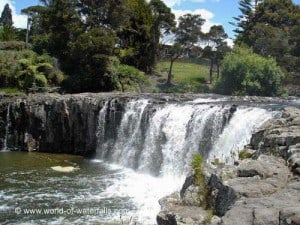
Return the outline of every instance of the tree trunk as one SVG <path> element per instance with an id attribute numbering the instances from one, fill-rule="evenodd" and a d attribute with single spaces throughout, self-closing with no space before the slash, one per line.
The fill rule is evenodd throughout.
<path id="1" fill-rule="evenodd" d="M 28 46 L 29 40 L 29 35 L 30 23 L 30 19 L 28 16 L 27 21 L 27 25 L 26 36 L 25 47 L 27 50 Z"/>
<path id="2" fill-rule="evenodd" d="M 211 59 L 210 68 L 210 84 L 212 84 L 212 80 L 213 70 L 214 61 L 212 57 Z"/>
<path id="3" fill-rule="evenodd" d="M 217 67 L 217 79 L 219 79 L 220 73 L 220 64 L 218 59 L 216 63 Z"/>
<path id="4" fill-rule="evenodd" d="M 175 60 L 175 58 L 171 58 L 171 61 L 169 70 L 167 79 L 167 83 L 165 84 L 170 85 L 172 82 L 172 74 L 173 64 Z"/>

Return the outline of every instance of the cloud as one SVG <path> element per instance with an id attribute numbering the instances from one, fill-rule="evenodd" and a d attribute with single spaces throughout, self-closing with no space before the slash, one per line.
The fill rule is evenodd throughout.
<path id="1" fill-rule="evenodd" d="M 188 2 L 199 3 L 203 3 L 208 1 L 213 2 L 219 2 L 222 0 L 161 0 L 169 7 L 179 6 L 184 2 Z"/>
<path id="2" fill-rule="evenodd" d="M 227 38 L 226 41 L 228 46 L 232 48 L 233 48 L 234 44 L 234 43 L 233 39 L 229 38 Z"/>
<path id="3" fill-rule="evenodd" d="M 220 25 L 217 23 L 215 23 L 210 20 L 214 17 L 214 14 L 211 12 L 205 9 L 187 10 L 177 10 L 173 9 L 172 11 L 176 16 L 177 20 L 180 16 L 186 15 L 185 14 L 189 13 L 194 15 L 195 14 L 200 14 L 202 18 L 206 20 L 203 26 L 202 27 L 202 32 L 207 33 L 210 29 L 211 26 L 216 25 Z"/>
<path id="4" fill-rule="evenodd" d="M 27 22 L 27 16 L 25 15 L 17 14 L 16 10 L 15 5 L 16 4 L 14 0 L 1 0 L 0 3 L 0 12 L 1 14 L 3 10 L 5 5 L 8 3 L 12 11 L 12 15 L 14 24 L 15 27 L 20 28 L 26 28 Z"/>

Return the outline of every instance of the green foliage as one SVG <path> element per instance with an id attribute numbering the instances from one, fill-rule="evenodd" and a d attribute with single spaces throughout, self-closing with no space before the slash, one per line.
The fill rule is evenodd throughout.
<path id="1" fill-rule="evenodd" d="M 23 90 L 21 90 L 17 88 L 0 88 L 0 93 L 7 94 L 20 94 L 24 93 Z"/>
<path id="2" fill-rule="evenodd" d="M 21 41 L 3 41 L 5 42 L 0 42 L 0 50 L 21 50 L 25 49 L 25 42 Z"/>
<path id="3" fill-rule="evenodd" d="M 208 211 L 207 209 L 207 214 L 204 219 L 203 223 L 206 224 L 210 224 L 211 221 L 214 215 L 213 211 L 214 210 L 210 209 Z"/>
<path id="4" fill-rule="evenodd" d="M 135 91 L 140 92 L 142 88 L 142 86 L 148 82 L 149 82 L 147 77 L 145 76 L 143 72 L 131 66 L 130 66 L 122 64 L 117 67 L 117 71 L 116 75 L 117 77 L 118 89 L 122 91 L 123 92 L 130 92 Z"/>
<path id="5" fill-rule="evenodd" d="M 12 27 L 13 23 L 12 16 L 12 11 L 9 6 L 9 4 L 6 4 L 4 7 L 4 8 L 1 14 L 0 21 L 0 25 L 5 26 Z"/>
<path id="6" fill-rule="evenodd" d="M 55 64 L 55 60 L 46 54 L 42 55 L 38 55 L 32 51 L 28 50 L 18 51 L 0 51 L 0 83 L 2 88 L 14 87 L 20 89 L 24 89 L 32 87 L 34 83 L 38 86 L 44 87 L 49 85 L 54 86 L 60 85 L 64 78 L 63 73 L 59 70 Z"/>
<path id="7" fill-rule="evenodd" d="M 124 13 L 128 14 L 130 19 L 128 21 L 124 26 L 118 36 L 121 40 L 120 49 L 126 49 L 128 54 L 123 54 L 123 57 L 120 58 L 121 63 L 133 66 L 144 72 L 149 73 L 151 72 L 155 62 L 155 51 L 153 47 L 153 41 L 154 35 L 152 31 L 153 27 L 154 16 L 151 9 L 150 5 L 144 0 L 131 0 L 126 2 L 125 7 Z M 134 51 L 131 50 L 134 49 Z"/>
<path id="8" fill-rule="evenodd" d="M 240 21 L 238 25 L 239 28 L 236 43 L 244 43 L 253 48 L 254 52 L 266 57 L 271 56 L 275 58 L 285 75 L 285 83 L 292 82 L 296 74 L 300 72 L 298 63 L 300 56 L 300 52 L 296 49 L 299 49 L 299 36 L 300 6 L 295 4 L 290 0 L 266 0 L 258 2 L 259 3 L 254 9 L 252 4 L 240 8 L 243 15 L 239 16 Z M 241 0 L 240 3 L 243 2 L 253 2 L 253 0 Z"/>
<path id="9" fill-rule="evenodd" d="M 195 154 L 194 156 L 193 154 L 192 166 L 195 175 L 194 176 L 194 182 L 199 188 L 199 192 L 201 205 L 199 205 L 205 209 L 208 207 L 208 200 L 209 190 L 205 182 L 205 177 L 203 174 L 203 169 L 202 164 L 204 160 L 202 156 L 199 154 Z"/>
<path id="10" fill-rule="evenodd" d="M 114 68 L 111 66 L 115 64 L 111 57 L 114 47 L 116 38 L 114 32 L 108 29 L 102 28 L 94 28 L 89 31 L 80 35 L 74 43 L 69 44 L 70 50 L 70 63 L 65 64 L 65 68 L 68 65 L 67 71 L 72 75 L 65 87 L 72 92 L 84 92 L 89 91 L 94 92 L 105 91 L 109 91 L 113 90 L 115 86 L 114 75 Z M 76 61 L 75 65 L 71 63 Z"/>
<path id="11" fill-rule="evenodd" d="M 242 160 L 251 158 L 253 155 L 254 154 L 250 152 L 245 149 L 245 150 L 240 151 L 239 154 L 239 159 Z"/>
<path id="12" fill-rule="evenodd" d="M 179 21 L 178 26 L 175 33 L 176 39 L 176 43 L 178 43 L 185 47 L 190 47 L 197 43 L 202 34 L 201 28 L 205 21 L 206 20 L 202 18 L 200 14 L 198 15 L 187 14 L 182 16 L 178 19 Z"/>
<path id="13" fill-rule="evenodd" d="M 270 58 L 265 58 L 253 53 L 250 49 L 243 47 L 235 47 L 233 51 L 225 56 L 222 67 L 222 76 L 221 80 L 217 83 L 216 88 L 219 91 L 224 94 L 243 95 L 275 96 L 282 95 L 282 90 L 281 84 L 283 75 L 280 69 L 277 65 L 274 59 Z"/>
<path id="14" fill-rule="evenodd" d="M 16 34 L 17 36 L 16 30 L 15 28 L 11 26 L 6 25 L 0 28 L 0 41 L 11 41 L 16 39 Z"/>

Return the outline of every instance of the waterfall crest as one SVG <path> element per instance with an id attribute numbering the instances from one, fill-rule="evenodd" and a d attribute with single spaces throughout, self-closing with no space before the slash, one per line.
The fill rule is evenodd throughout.
<path id="1" fill-rule="evenodd" d="M 125 105 L 120 124 L 116 127 L 108 125 L 115 120 L 114 113 L 115 107 L 112 107 L 112 102 L 107 101 L 104 105 L 99 114 L 98 129 L 98 157 L 103 160 L 107 160 L 141 172 L 147 173 L 158 176 L 176 175 L 183 175 L 188 171 L 193 154 L 197 153 L 201 154 L 210 161 L 216 159 L 231 165 L 238 156 L 238 151 L 242 149 L 250 140 L 252 132 L 266 121 L 272 117 L 272 112 L 262 108 L 242 106 L 238 107 L 216 101 L 203 100 L 199 99 L 191 102 L 177 103 L 155 103 L 148 99 L 129 100 Z M 108 129 L 116 129 L 113 131 Z"/>

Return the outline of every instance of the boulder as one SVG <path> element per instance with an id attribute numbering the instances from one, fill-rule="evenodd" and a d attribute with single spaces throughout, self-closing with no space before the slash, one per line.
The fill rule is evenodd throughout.
<path id="1" fill-rule="evenodd" d="M 196 225 L 203 224 L 206 220 L 208 214 L 207 211 L 206 211 L 199 207 L 193 206 L 173 206 L 160 212 L 157 217 L 157 224 L 160 225 Z"/>

